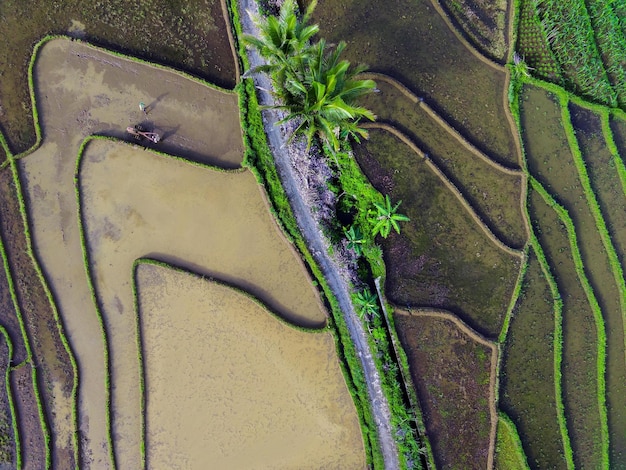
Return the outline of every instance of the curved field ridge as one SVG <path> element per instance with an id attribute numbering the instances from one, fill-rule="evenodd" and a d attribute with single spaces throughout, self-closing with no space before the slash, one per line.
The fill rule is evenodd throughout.
<path id="1" fill-rule="evenodd" d="M 301 332 L 272 317 L 263 306 L 245 294 L 199 276 L 162 266 L 141 262 L 136 269 L 139 314 L 146 383 L 147 407 L 146 412 L 147 466 L 151 468 L 186 469 L 197 468 L 365 468 L 363 443 L 356 412 L 337 360 L 333 338 L 329 332 Z"/>
<path id="2" fill-rule="evenodd" d="M 221 172 L 167 156 L 154 154 L 124 143 L 95 139 L 86 148 L 79 167 L 78 187 L 85 239 L 94 287 L 101 309 L 109 341 L 111 367 L 113 431 L 116 437 L 116 462 L 122 468 L 139 468 L 142 424 L 140 410 L 141 399 L 130 272 L 135 259 L 147 256 L 168 262 L 207 276 L 218 278 L 255 295 L 284 317 L 297 324 L 315 327 L 324 326 L 326 314 L 301 262 L 274 222 L 254 176 L 248 172 Z"/>
<path id="3" fill-rule="evenodd" d="M 363 123 L 361 127 L 369 129 L 379 129 L 387 131 L 395 136 L 403 142 L 416 154 L 424 160 L 433 173 L 437 175 L 442 182 L 456 197 L 464 208 L 489 239 L 500 249 L 511 255 L 522 257 L 522 252 L 508 246 L 495 236 L 491 230 L 476 212 L 463 194 L 445 175 L 441 170 L 426 153 L 421 150 L 413 141 L 400 131 L 391 125 L 382 123 Z"/>
<path id="4" fill-rule="evenodd" d="M 506 108 L 507 75 L 504 68 L 477 52 L 450 23 L 436 1 L 424 0 L 403 0 L 392 2 L 380 0 L 364 2 L 349 0 L 338 2 L 321 0 L 316 8 L 313 20 L 321 25 L 321 34 L 331 42 L 345 41 L 349 44 L 345 51 L 346 58 L 354 63 L 367 63 L 371 69 L 399 78 L 413 90 L 423 90 L 425 99 L 435 107 L 458 129 L 462 129 L 467 138 L 490 155 L 504 162 L 515 164 L 520 160 L 512 130 L 513 123 Z M 351 21 L 340 21 L 347 17 Z"/>
<path id="5" fill-rule="evenodd" d="M 505 243 L 518 249 L 524 246 L 528 237 L 528 228 L 522 215 L 523 192 L 525 187 L 525 177 L 521 169 L 505 166 L 491 159 L 473 145 L 423 100 L 414 94 L 398 81 L 382 74 L 374 73 L 364 73 L 363 77 L 376 80 L 379 91 L 365 98 L 362 103 L 376 114 L 379 120 L 388 123 L 411 139 L 428 154 L 432 160 L 453 184 L 457 186 L 491 230 Z"/>
<path id="6" fill-rule="evenodd" d="M 412 373 L 424 411 L 426 424 L 439 464 L 444 467 L 481 468 L 493 468 L 498 414 L 496 408 L 496 391 L 498 350 L 496 345 L 474 331 L 454 315 L 447 312 L 429 309 L 411 310 L 396 309 L 395 321 L 399 326 L 399 334 L 409 357 Z M 488 371 L 480 370 L 480 363 L 486 361 L 489 365 Z M 417 323 L 410 324 L 403 319 L 413 318 Z M 488 354 L 476 347 L 478 345 L 488 349 Z M 455 402 L 453 408 L 448 400 Z"/>
<path id="7" fill-rule="evenodd" d="M 112 464 L 112 448 L 108 430 L 106 354 L 102 329 L 81 261 L 83 257 L 74 182 L 77 155 L 83 139 L 94 132 L 114 136 L 124 136 L 126 127 L 142 121 L 160 131 L 164 137 L 162 149 L 179 148 L 184 156 L 231 167 L 240 166 L 242 145 L 236 94 L 213 88 L 181 74 L 105 52 L 97 48 L 68 39 L 58 38 L 46 41 L 37 46 L 31 69 L 31 83 L 38 134 L 45 136 L 40 146 L 18 156 L 19 175 L 23 185 L 34 248 L 56 301 L 73 350 L 79 358 L 78 428 L 82 436 L 80 446 L 81 468 L 110 468 Z M 149 115 L 143 115 L 137 105 L 142 101 L 149 105 Z"/>
<path id="8" fill-rule="evenodd" d="M 403 306 L 435 307 L 454 312 L 475 329 L 490 338 L 498 336 L 514 289 L 514 280 L 523 261 L 523 253 L 512 250 L 493 238 L 485 236 L 484 226 L 479 225 L 458 192 L 454 192 L 429 161 L 419 157 L 420 153 L 412 143 L 406 145 L 395 133 L 372 128 L 372 138 L 356 148 L 357 160 L 366 175 L 377 189 L 391 195 L 392 199 L 403 201 L 403 210 L 411 219 L 400 235 L 394 234 L 384 242 L 385 262 L 390 267 L 386 281 L 387 295 L 393 303 Z"/>

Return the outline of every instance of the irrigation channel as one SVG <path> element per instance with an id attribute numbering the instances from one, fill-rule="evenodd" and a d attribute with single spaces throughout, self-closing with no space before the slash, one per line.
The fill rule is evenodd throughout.
<path id="1" fill-rule="evenodd" d="M 377 428 L 379 442 L 387 470 L 399 468 L 398 452 L 392 432 L 389 405 L 382 391 L 381 380 L 370 351 L 365 331 L 355 311 L 350 298 L 349 284 L 339 275 L 339 269 L 328 255 L 327 246 L 319 229 L 310 212 L 310 207 L 306 205 L 298 190 L 298 185 L 289 159 L 287 137 L 284 129 L 276 125 L 281 118 L 277 110 L 266 109 L 262 111 L 265 129 L 268 139 L 282 183 L 291 203 L 299 227 L 305 239 L 339 303 L 345 318 L 346 324 L 362 365 L 372 409 Z M 259 15 L 257 0 L 240 0 L 239 5 L 243 33 L 259 36 L 258 29 L 248 14 Z M 254 74 L 253 79 L 258 92 L 260 105 L 273 105 L 273 98 L 270 91 L 272 87 L 270 79 L 263 74 Z M 248 49 L 248 58 L 251 69 L 261 65 L 265 62 L 256 51 Z"/>

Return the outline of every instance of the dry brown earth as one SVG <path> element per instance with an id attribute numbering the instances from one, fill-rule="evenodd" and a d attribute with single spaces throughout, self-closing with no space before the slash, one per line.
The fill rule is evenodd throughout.
<path id="1" fill-rule="evenodd" d="M 272 317 L 262 306 L 240 292 L 187 273 L 148 264 L 140 264 L 137 269 L 137 284 L 145 367 L 147 399 L 147 467 L 157 469 L 204 469 L 208 468 L 305 469 L 365 468 L 364 449 L 355 407 L 346 387 L 336 356 L 333 338 L 329 332 L 309 333 L 297 330 Z"/>
<path id="2" fill-rule="evenodd" d="M 156 155 L 125 143 L 95 141 L 88 144 L 79 178 L 86 240 L 89 247 L 92 276 L 108 332 L 111 355 L 114 412 L 113 416 L 117 463 L 123 468 L 138 468 L 141 427 L 139 377 L 131 279 L 133 261 L 142 257 L 156 258 L 235 285 L 257 296 L 290 321 L 303 325 L 319 327 L 325 325 L 326 315 L 302 263 L 276 226 L 254 176 L 249 172 L 220 172 L 166 156 Z"/>

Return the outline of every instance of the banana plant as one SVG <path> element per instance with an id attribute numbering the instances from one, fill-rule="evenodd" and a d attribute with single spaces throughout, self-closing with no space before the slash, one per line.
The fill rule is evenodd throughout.
<path id="1" fill-rule="evenodd" d="M 399 223 L 411 220 L 405 215 L 396 212 L 402 201 L 400 201 L 394 205 L 392 205 L 389 195 L 385 195 L 385 200 L 383 204 L 375 203 L 376 212 L 372 212 L 371 221 L 373 224 L 372 235 L 375 236 L 379 234 L 384 238 L 388 237 L 392 228 L 398 233 L 400 233 L 400 228 Z"/>
<path id="2" fill-rule="evenodd" d="M 371 318 L 377 315 L 379 311 L 377 295 L 371 292 L 369 288 L 365 288 L 357 293 L 354 297 L 354 301 L 357 308 L 357 312 L 358 316 L 362 319 L 366 317 Z"/>
<path id="3" fill-rule="evenodd" d="M 358 258 L 363 254 L 362 245 L 365 240 L 361 231 L 357 226 L 353 225 L 348 229 L 344 231 L 347 241 L 347 247 L 353 251 Z"/>

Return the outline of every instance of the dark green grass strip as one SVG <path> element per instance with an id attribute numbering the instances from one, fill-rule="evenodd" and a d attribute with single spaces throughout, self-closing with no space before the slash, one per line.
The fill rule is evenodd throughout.
<path id="1" fill-rule="evenodd" d="M 570 103 L 571 117 L 571 124 L 565 123 L 575 161 L 588 204 L 594 217 L 599 235 L 608 256 L 609 263 L 617 288 L 617 300 L 613 302 L 613 308 L 603 308 L 607 340 L 607 360 L 606 375 L 610 465 L 619 468 L 626 465 L 626 455 L 620 456 L 619 449 L 626 449 L 626 376 L 624 320 L 626 315 L 626 287 L 623 270 L 618 254 L 619 238 L 625 236 L 626 220 L 626 202 L 614 164 L 614 159 L 606 144 L 599 116 L 591 110 Z M 575 128 L 567 129 L 575 124 Z"/>
<path id="2" fill-rule="evenodd" d="M 575 268 L 592 309 L 597 335 L 596 375 L 598 380 L 597 390 L 600 415 L 600 426 L 596 437 L 588 430 L 589 426 L 580 424 L 570 426 L 577 462 L 592 467 L 608 465 L 608 422 L 605 393 L 606 336 L 601 306 L 607 311 L 607 315 L 621 315 L 620 299 L 605 247 L 599 234 L 593 210 L 589 205 L 579 173 L 580 162 L 572 148 L 577 145 L 569 120 L 567 105 L 569 95 L 560 92 L 556 98 L 538 88 L 530 88 L 528 94 L 534 98 L 525 111 L 525 141 L 530 150 L 528 156 L 531 173 L 546 184 L 558 196 L 560 204 L 553 205 L 567 229 Z M 565 317 L 566 331 L 570 330 L 576 332 L 565 336 L 566 342 L 572 345 L 586 334 L 576 325 L 570 315 Z M 576 383 L 582 383 L 581 372 L 578 365 L 568 369 Z M 567 281 L 561 274 L 556 280 L 570 286 L 561 288 L 561 292 L 569 292 L 575 285 L 573 280 Z M 565 347 L 565 365 L 574 366 L 573 351 Z M 576 406 L 568 410 L 569 416 L 579 414 L 581 424 L 584 420 L 580 413 L 581 407 Z M 542 187 L 535 180 L 532 187 Z M 551 227 L 541 227 L 546 233 Z"/>
<path id="3" fill-rule="evenodd" d="M 606 336 L 600 307 L 585 274 L 574 225 L 567 211 L 554 200 L 538 181 L 531 177 L 530 182 L 534 191 L 539 194 L 547 206 L 554 210 L 566 231 L 575 272 L 567 272 L 555 255 L 555 249 L 561 254 L 564 247 L 557 248 L 550 236 L 551 232 L 557 234 L 558 223 L 540 224 L 541 230 L 547 234 L 541 237 L 541 245 L 550 244 L 550 265 L 555 267 L 557 281 L 568 287 L 559 289 L 566 293 L 564 305 L 570 327 L 565 327 L 565 356 L 564 361 L 565 397 L 570 430 L 577 465 L 586 468 L 608 468 L 608 448 L 609 444 L 607 420 L 605 379 L 606 349 Z M 586 325 L 583 318 L 574 320 L 569 298 L 576 296 L 571 290 L 575 282 L 571 276 L 576 274 L 590 308 L 596 332 L 592 337 L 584 340 L 586 331 L 580 331 L 581 326 L 586 330 L 592 325 Z M 591 361 L 593 354 L 582 354 L 590 338 L 596 346 L 595 361 Z M 592 376 L 591 383 L 595 382 L 594 388 L 595 406 L 590 401 L 591 390 L 585 390 Z M 595 374 L 581 368 L 586 362 L 595 369 Z M 580 345 L 574 353 L 574 343 L 583 340 L 586 344 Z M 598 422 L 592 417 L 596 414 Z M 570 328 L 572 332 L 568 335 Z"/>
<path id="4" fill-rule="evenodd" d="M 562 298 L 532 224 L 529 208 L 529 193 L 524 208 L 524 215 L 530 227 L 530 244 L 533 253 L 539 263 L 541 271 L 537 278 L 543 278 L 548 284 L 550 296 L 552 297 L 552 305 L 554 324 L 552 338 L 553 362 L 553 382 L 556 411 L 558 426 L 561 437 L 562 453 L 548 455 L 560 455 L 564 465 L 568 470 L 574 470 L 574 463 L 573 452 L 566 422 L 563 397 L 563 380 L 562 371 L 563 349 L 563 302 Z M 524 83 L 513 78 L 510 81 L 508 94 L 510 110 L 518 129 L 522 156 L 522 167 L 528 177 L 528 159 L 523 137 L 525 130 L 522 124 L 520 104 L 522 99 L 522 94 Z M 541 431 L 535 438 L 542 439 Z M 522 348 L 526 347 L 525 336 L 524 338 Z M 526 187 L 529 192 L 530 187 Z"/>
<path id="5" fill-rule="evenodd" d="M 506 342 L 508 332 L 510 325 L 510 321 L 522 290 L 523 283 L 529 263 L 528 256 L 528 246 L 526 246 L 523 252 L 524 254 L 523 260 L 513 292 L 510 303 L 503 321 L 502 328 L 498 337 L 497 343 L 501 346 Z"/>
<path id="6" fill-rule="evenodd" d="M 497 438 L 494 465 L 494 470 L 530 470 L 522 445 L 518 432 L 513 422 L 506 413 L 500 411 L 498 414 L 498 423 Z"/>

